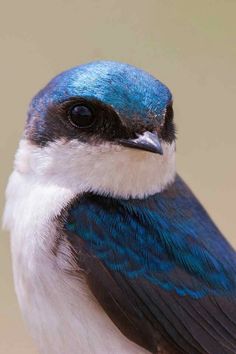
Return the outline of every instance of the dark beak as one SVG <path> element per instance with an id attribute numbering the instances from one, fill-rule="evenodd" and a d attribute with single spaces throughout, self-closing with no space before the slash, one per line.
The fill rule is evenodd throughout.
<path id="1" fill-rule="evenodd" d="M 118 143 L 126 147 L 133 148 L 160 154 L 161 155 L 163 155 L 163 150 L 159 139 L 157 133 L 154 133 L 147 131 L 142 134 L 137 134 L 137 138 L 133 139 L 120 139 Z"/>

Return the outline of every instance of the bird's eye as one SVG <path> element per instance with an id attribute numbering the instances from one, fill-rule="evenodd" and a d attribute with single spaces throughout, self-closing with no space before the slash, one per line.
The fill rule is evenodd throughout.
<path id="1" fill-rule="evenodd" d="M 84 105 L 74 105 L 69 111 L 69 119 L 72 125 L 77 127 L 80 128 L 87 128 L 91 126 L 94 123 L 95 119 L 93 113 L 90 108 Z"/>

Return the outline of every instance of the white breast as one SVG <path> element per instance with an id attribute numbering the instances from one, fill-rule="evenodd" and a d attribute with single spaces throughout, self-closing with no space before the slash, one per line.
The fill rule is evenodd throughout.
<path id="1" fill-rule="evenodd" d="M 42 353 L 49 354 L 132 354 L 143 354 L 148 352 L 125 338 L 100 307 L 90 293 L 83 281 L 72 279 L 62 273 L 57 265 L 55 258 L 48 252 L 54 239 L 55 230 L 53 219 L 74 196 L 70 190 L 57 185 L 41 183 L 32 175 L 24 175 L 15 171 L 11 176 L 7 191 L 7 202 L 4 219 L 6 227 L 11 231 L 11 239 L 15 286 L 21 309 L 32 334 L 39 346 Z"/>

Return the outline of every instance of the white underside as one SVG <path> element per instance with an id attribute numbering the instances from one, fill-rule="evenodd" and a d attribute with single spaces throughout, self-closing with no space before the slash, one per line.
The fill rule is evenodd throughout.
<path id="1" fill-rule="evenodd" d="M 148 353 L 126 338 L 116 327 L 97 303 L 83 281 L 65 276 L 57 265 L 54 257 L 50 257 L 48 250 L 55 231 L 52 219 L 73 197 L 73 192 L 55 185 L 53 186 L 38 184 L 33 177 L 22 175 L 18 172 L 14 172 L 10 180 L 7 193 L 7 204 L 5 212 L 5 226 L 11 230 L 11 240 L 15 287 L 21 309 L 30 331 L 42 353 L 47 354 L 141 354 Z"/>
<path id="2" fill-rule="evenodd" d="M 32 334 L 41 350 L 45 354 L 143 354 L 147 352 L 126 338 L 116 327 L 97 303 L 82 280 L 75 279 L 65 275 L 58 266 L 56 260 L 49 251 L 55 238 L 55 227 L 53 220 L 75 195 L 86 190 L 98 191 L 101 193 L 125 197 L 140 197 L 160 191 L 174 179 L 175 170 L 174 161 L 174 145 L 163 144 L 164 156 L 157 155 L 113 146 L 102 146 L 98 149 L 93 149 L 74 141 L 68 143 L 61 141 L 44 148 L 35 147 L 22 140 L 16 159 L 16 169 L 11 176 L 7 191 L 7 201 L 4 218 L 5 225 L 11 232 L 12 253 L 15 285 L 20 306 Z"/>

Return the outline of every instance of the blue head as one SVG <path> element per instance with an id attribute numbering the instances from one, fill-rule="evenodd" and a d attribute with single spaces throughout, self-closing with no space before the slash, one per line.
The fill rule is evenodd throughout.
<path id="1" fill-rule="evenodd" d="M 126 126 L 131 133 L 138 134 L 147 130 L 157 130 L 163 125 L 168 109 L 171 110 L 171 102 L 172 98 L 169 90 L 166 86 L 149 74 L 142 70 L 130 65 L 109 61 L 98 61 L 76 67 L 62 73 L 56 77 L 42 90 L 33 98 L 30 108 L 28 123 L 29 127 L 32 127 L 32 120 L 35 125 L 33 135 L 37 141 L 41 140 L 41 143 L 45 143 L 48 138 L 48 127 L 47 123 L 49 111 L 60 109 L 66 102 L 71 101 L 73 106 L 77 103 L 86 105 L 92 102 L 101 103 L 104 110 L 113 111 L 120 119 L 123 126 Z M 59 119 L 59 115 L 54 117 L 54 129 Z M 167 138 L 171 140 L 174 136 L 170 134 Z M 107 124 L 109 124 L 109 114 L 107 114 Z M 56 130 L 52 136 L 55 139 Z"/>
<path id="2" fill-rule="evenodd" d="M 150 117 L 155 117 L 160 120 L 163 118 L 166 108 L 171 102 L 171 93 L 167 87 L 148 73 L 131 65 L 109 61 L 97 61 L 70 69 L 57 76 L 42 90 L 36 95 L 32 101 L 31 110 L 46 116 L 48 105 L 57 104 L 74 97 L 82 97 L 89 100 L 98 100 L 111 107 L 120 115 L 130 118 L 137 117 L 146 120 Z"/>
<path id="3" fill-rule="evenodd" d="M 84 157 L 79 159 L 80 165 L 84 159 L 89 160 L 90 152 L 95 150 L 97 158 L 102 159 L 97 154 L 102 152 L 104 158 L 104 148 L 108 154 L 111 150 L 122 153 L 133 161 L 135 156 L 133 151 L 142 150 L 146 153 L 139 152 L 138 160 L 143 161 L 148 159 L 154 161 L 153 155 L 160 157 L 155 160 L 163 164 L 162 159 L 167 159 L 173 150 L 175 139 L 175 132 L 173 120 L 172 99 L 171 93 L 167 87 L 148 73 L 131 65 L 109 61 L 97 61 L 73 68 L 60 74 L 50 81 L 48 85 L 39 92 L 33 99 L 30 106 L 25 132 L 26 142 L 47 152 L 51 145 L 58 146 L 68 144 L 82 148 L 86 148 L 86 154 L 84 151 Z M 114 158 L 110 162 L 114 163 Z"/>

